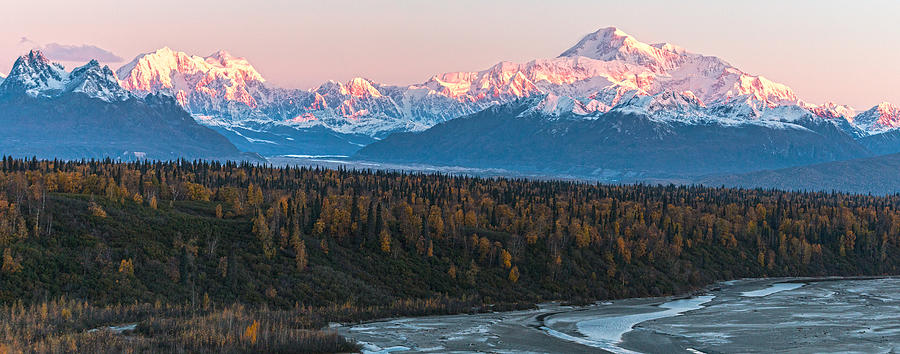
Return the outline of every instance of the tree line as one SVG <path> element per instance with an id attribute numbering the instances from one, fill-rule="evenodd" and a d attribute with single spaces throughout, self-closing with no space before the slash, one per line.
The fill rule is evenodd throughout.
<path id="1" fill-rule="evenodd" d="M 48 296 L 73 295 L 106 302 L 164 300 L 199 303 L 204 295 L 219 301 L 284 305 L 352 302 L 373 303 L 434 296 L 482 296 L 486 301 L 611 298 L 670 294 L 687 291 L 714 281 L 742 277 L 884 274 L 897 273 L 900 197 L 686 186 L 616 185 L 430 174 L 191 161 L 154 162 L 56 161 L 4 157 L 0 166 L 0 248 L 3 260 L 0 299 L 8 302 L 27 293 Z M 119 300 L 103 297 L 76 286 L 66 286 L 41 274 L 47 262 L 29 258 L 48 250 L 83 253 L 52 273 L 70 276 L 74 281 L 116 289 L 118 284 L 130 284 L 134 291 L 118 290 Z M 152 236 L 137 228 L 146 221 L 159 226 Z M 235 290 L 243 280 L 255 284 L 250 291 Z M 25 285 L 27 279 L 40 279 L 37 286 Z M 373 296 L 346 293 L 364 289 Z M 83 275 L 91 269 L 101 275 Z"/>

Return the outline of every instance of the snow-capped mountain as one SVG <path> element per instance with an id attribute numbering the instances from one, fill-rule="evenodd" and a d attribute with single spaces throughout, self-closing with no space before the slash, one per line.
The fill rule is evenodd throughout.
<path id="1" fill-rule="evenodd" d="M 107 67 L 102 67 L 94 60 L 69 72 L 60 65 L 49 60 L 39 51 L 32 51 L 17 59 L 7 79 L 0 84 L 0 151 L 11 155 L 71 159 L 93 158 L 136 159 L 175 159 L 182 158 L 229 159 L 233 160 L 246 159 L 257 160 L 254 156 L 244 155 L 223 136 L 208 128 L 200 125 L 170 97 L 159 95 L 148 95 L 139 98 L 121 87 L 115 73 Z"/>
<path id="2" fill-rule="evenodd" d="M 730 112 L 718 111 L 727 106 L 705 107 L 696 96 L 668 91 L 652 95 L 637 95 L 627 98 L 607 112 L 596 112 L 585 114 L 553 112 L 549 117 L 541 105 L 553 101 L 560 107 L 571 107 L 559 96 L 531 97 L 492 107 L 471 115 L 441 123 L 424 131 L 394 134 L 364 147 L 354 157 L 362 160 L 508 170 L 526 174 L 564 176 L 622 182 L 673 180 L 684 181 L 711 174 L 734 173 L 801 165 L 869 156 L 869 151 L 834 124 L 796 105 L 760 108 L 758 117 L 723 118 L 744 105 L 738 105 Z"/>
<path id="3" fill-rule="evenodd" d="M 803 106 L 819 117 L 830 119 L 840 119 L 852 121 L 856 114 L 856 110 L 847 105 L 842 105 L 829 101 L 821 105 L 805 104 Z"/>
<path id="4" fill-rule="evenodd" d="M 221 51 L 202 58 L 166 48 L 140 55 L 116 72 L 93 61 L 70 72 L 35 50 L 18 59 L 8 77 L 0 83 L 0 105 L 7 105 L 1 115 L 9 125 L 30 127 L 34 130 L 11 137 L 32 144 L 42 138 L 30 117 L 59 115 L 60 132 L 104 126 L 109 137 L 130 137 L 116 140 L 113 147 L 82 146 L 85 140 L 62 140 L 74 145 L 62 149 L 108 153 L 124 146 L 152 147 L 141 129 L 150 129 L 158 141 L 179 136 L 178 147 L 197 156 L 211 156 L 227 137 L 222 155 L 234 156 L 232 148 L 268 155 L 352 155 L 390 161 L 499 167 L 549 173 L 560 172 L 620 180 L 646 177 L 675 178 L 800 165 L 900 151 L 900 110 L 886 103 L 859 114 L 851 107 L 828 102 L 821 105 L 804 102 L 787 86 L 738 69 L 720 58 L 698 54 L 668 43 L 646 44 L 616 28 L 605 28 L 588 35 L 557 57 L 521 62 L 501 62 L 484 70 L 441 73 L 414 85 L 385 85 L 358 76 L 345 82 L 329 81 L 309 90 L 273 87 L 247 60 Z M 180 154 L 164 145 L 153 151 L 156 156 L 171 157 Z M 51 148 L 50 142 L 31 147 Z M 95 134 L 98 142 L 107 139 Z"/>
<path id="5" fill-rule="evenodd" d="M 615 181 L 635 181 L 647 179 L 690 179 L 703 175 L 785 167 L 869 156 L 872 150 L 859 139 L 866 134 L 852 124 L 853 109 L 835 104 L 814 105 L 802 101 L 789 87 L 740 70 L 721 59 L 693 53 L 671 44 L 645 44 L 613 27 L 591 33 L 556 59 L 537 60 L 524 64 L 502 63 L 488 71 L 445 75 L 448 79 L 430 81 L 444 94 L 476 102 L 494 92 L 500 97 L 534 96 L 510 102 L 458 119 L 443 123 L 419 133 L 394 134 L 357 152 L 356 158 L 393 162 L 508 169 L 528 173 L 577 176 Z M 879 140 L 891 145 L 889 136 Z"/>
<path id="6" fill-rule="evenodd" d="M 189 111 L 228 111 L 228 103 L 235 102 L 254 108 L 259 105 L 249 91 L 265 82 L 261 75 L 244 58 L 237 58 L 222 50 L 206 57 L 192 56 L 165 47 L 154 52 L 141 55 L 117 70 L 121 86 L 140 95 L 145 95 L 152 92 L 164 92 L 172 95 Z"/>
<path id="7" fill-rule="evenodd" d="M 634 81 L 637 87 L 651 94 L 667 91 L 680 92 L 689 91 L 707 104 L 724 103 L 736 97 L 748 96 L 769 106 L 796 104 L 799 100 L 794 92 L 787 86 L 773 82 L 761 76 L 757 76 L 746 73 L 734 67 L 720 58 L 692 53 L 680 47 L 668 43 L 648 44 L 642 42 L 614 27 L 608 27 L 588 35 L 573 47 L 563 52 L 560 57 L 584 57 L 607 61 L 619 61 L 647 68 L 655 74 Z"/>
<path id="8" fill-rule="evenodd" d="M 56 94 L 64 88 L 68 78 L 68 74 L 60 64 L 52 63 L 39 51 L 32 50 L 28 54 L 18 57 L 13 66 L 7 78 L 0 87 L 0 95 L 16 92 L 24 92 L 31 96 L 48 95 Z"/>
<path id="9" fill-rule="evenodd" d="M 676 68 L 683 63 L 685 51 L 681 48 L 667 44 L 651 45 L 641 42 L 616 27 L 607 27 L 599 30 L 582 38 L 576 45 L 562 53 L 559 57 L 573 57 L 580 56 L 592 58 L 604 61 L 612 61 L 619 60 L 650 68 L 653 72 L 664 73 Z"/>
<path id="10" fill-rule="evenodd" d="M 780 122 L 818 117 L 829 121 L 855 137 L 879 132 L 884 125 L 858 126 L 853 108 L 832 103 L 816 105 L 802 101 L 790 88 L 761 76 L 749 74 L 716 57 L 698 54 L 669 43 L 647 44 L 614 27 L 608 27 L 587 35 L 556 58 L 538 59 L 522 63 L 502 62 L 482 71 L 451 72 L 435 75 L 423 83 L 403 86 L 384 85 L 359 77 L 343 82 L 329 81 L 309 90 L 272 87 L 247 60 L 221 51 L 205 57 L 195 56 L 165 48 L 139 56 L 117 71 L 121 86 L 139 95 L 161 92 L 172 96 L 202 124 L 212 127 L 229 136 L 236 144 L 275 154 L 352 153 L 368 140 L 382 138 L 394 132 L 421 131 L 442 122 L 526 97 L 544 97 L 533 109 L 551 118 L 570 113 L 589 119 L 623 105 L 619 110 L 644 110 L 655 119 L 733 124 L 743 122 Z M 283 143 L 308 138 L 311 131 L 336 137 L 335 144 L 312 148 Z M 669 105 L 679 102 L 673 111 Z M 277 136 L 266 136 L 277 130 Z"/>
<path id="11" fill-rule="evenodd" d="M 118 70 L 122 86 L 139 95 L 161 92 L 172 96 L 202 124 L 212 127 L 229 137 L 238 145 L 256 151 L 265 151 L 271 154 L 349 154 L 375 138 L 396 131 L 422 130 L 437 122 L 473 112 L 468 108 L 451 105 L 456 101 L 440 97 L 431 97 L 417 89 L 411 96 L 406 94 L 411 91 L 378 84 L 363 78 L 355 78 L 345 83 L 329 81 L 312 90 L 286 89 L 266 85 L 265 80 L 246 59 L 235 57 L 222 50 L 207 57 L 193 56 L 166 48 L 139 56 Z M 323 139 L 334 142 L 320 146 L 292 143 L 300 141 L 323 141 Z"/>
<path id="12" fill-rule="evenodd" d="M 849 119 L 851 125 L 861 133 L 857 135 L 859 142 L 872 152 L 879 155 L 896 153 L 900 152 L 900 109 L 896 106 L 885 102 L 858 114 Z"/>
<path id="13" fill-rule="evenodd" d="M 726 104 L 736 99 L 756 101 L 767 107 L 796 104 L 801 102 L 790 88 L 762 77 L 748 74 L 718 58 L 691 53 L 682 48 L 668 43 L 646 44 L 611 26 L 590 34 L 555 59 L 541 59 L 522 64 L 504 62 L 482 72 L 449 73 L 436 76 L 423 85 L 441 94 L 462 100 L 475 102 L 488 99 L 502 102 L 514 98 L 551 93 L 551 98 L 567 96 L 574 100 L 572 108 L 583 113 L 608 111 L 625 97 L 666 93 L 681 93 L 695 97 L 702 105 L 715 105 Z"/>
<path id="14" fill-rule="evenodd" d="M 868 110 L 862 112 L 858 112 L 850 106 L 844 105 L 840 105 L 830 102 L 820 105 L 800 104 L 805 108 L 809 110 L 814 114 L 818 116 L 832 121 L 841 126 L 850 134 L 859 138 L 887 133 L 895 131 L 900 127 L 900 109 L 891 103 L 885 102 L 875 106 Z M 900 152 L 900 147 L 896 150 Z"/>
<path id="15" fill-rule="evenodd" d="M 539 59 L 524 63 L 501 62 L 485 70 L 472 72 L 453 72 L 436 75 L 423 83 L 405 86 L 382 85 L 363 78 L 355 78 L 345 83 L 329 81 L 310 91 L 270 87 L 248 61 L 221 51 L 206 57 L 193 56 L 166 48 L 142 55 L 118 70 L 122 86 L 140 95 L 152 92 L 162 92 L 172 95 L 202 123 L 223 130 L 250 128 L 254 130 L 265 129 L 261 124 L 302 129 L 322 127 L 340 134 L 356 134 L 379 138 L 396 131 L 420 131 L 441 122 L 524 97 L 549 94 L 572 106 L 567 108 L 583 114 L 608 111 L 626 97 L 672 92 L 694 95 L 699 102 L 708 104 L 724 104 L 737 97 L 750 97 L 769 107 L 800 102 L 788 87 L 740 71 L 721 59 L 694 54 L 671 44 L 645 44 L 615 28 L 606 28 L 589 35 L 558 58 Z M 551 110 L 556 110 L 561 108 L 554 103 Z"/>
<path id="16" fill-rule="evenodd" d="M 96 60 L 92 60 L 84 66 L 76 68 L 69 75 L 63 92 L 78 92 L 86 94 L 91 97 L 100 99 L 108 102 L 117 101 L 122 101 L 132 97 L 131 93 L 120 86 L 116 74 L 107 66 L 100 67 Z"/>
<path id="17" fill-rule="evenodd" d="M 870 133 L 875 134 L 894 129 L 900 127 L 900 108 L 887 102 L 885 102 L 876 106 L 853 117 L 852 122 L 858 127 Z"/>
<path id="18" fill-rule="evenodd" d="M 90 97 L 100 99 L 108 102 L 125 100 L 132 96 L 128 91 L 119 86 L 117 77 L 108 66 L 101 67 L 97 61 L 93 60 L 85 65 L 68 72 L 60 64 L 51 62 L 40 51 L 32 50 L 27 54 L 18 58 L 15 62 L 9 76 L 0 85 L 0 95 L 8 94 L 23 93 L 33 97 L 53 97 L 72 92 L 83 93 Z"/>

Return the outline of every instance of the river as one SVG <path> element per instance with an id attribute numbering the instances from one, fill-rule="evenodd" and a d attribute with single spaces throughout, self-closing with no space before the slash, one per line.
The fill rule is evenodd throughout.
<path id="1" fill-rule="evenodd" d="M 376 353 L 397 352 L 487 352 L 583 353 L 596 352 L 629 353 L 708 353 L 732 352 L 753 353 L 787 352 L 806 353 L 857 352 L 900 352 L 900 278 L 854 279 L 804 279 L 747 279 L 718 283 L 693 296 L 677 297 L 625 299 L 578 307 L 549 303 L 540 305 L 537 310 L 482 314 L 405 318 L 336 327 L 340 333 L 363 344 L 366 352 Z"/>

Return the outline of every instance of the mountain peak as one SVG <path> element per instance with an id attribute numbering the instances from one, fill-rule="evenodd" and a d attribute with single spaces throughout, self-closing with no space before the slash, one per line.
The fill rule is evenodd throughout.
<path id="1" fill-rule="evenodd" d="M 683 56 L 687 53 L 682 49 L 673 45 L 664 43 L 656 46 L 641 42 L 616 27 L 606 27 L 585 36 L 574 46 L 562 53 L 559 57 L 572 57 L 581 56 L 604 61 L 620 60 L 632 64 L 645 66 L 658 73 L 673 69 L 684 60 Z"/>
<path id="2" fill-rule="evenodd" d="M 890 103 L 886 102 L 882 102 L 874 108 L 880 118 L 879 123 L 893 127 L 893 128 L 900 127 L 900 108 Z"/>
<path id="3" fill-rule="evenodd" d="M 236 57 L 226 50 L 220 50 L 204 58 L 208 63 L 226 68 L 232 67 L 233 68 L 239 68 L 247 72 L 252 76 L 257 76 L 259 75 L 246 59 L 241 57 Z M 265 81 L 260 75 L 257 79 Z"/>
<path id="4" fill-rule="evenodd" d="M 875 107 L 878 112 L 882 114 L 894 114 L 898 111 L 898 107 L 888 102 L 882 102 Z"/>
<path id="5" fill-rule="evenodd" d="M 355 77 L 342 87 L 342 94 L 349 95 L 359 98 L 370 97 L 382 97 L 381 93 L 372 85 L 371 81 L 360 77 Z"/>
<path id="6" fill-rule="evenodd" d="M 51 64 L 50 60 L 42 53 L 42 51 L 36 49 L 32 49 L 26 55 L 18 57 L 21 60 L 23 60 L 29 63 L 40 63 Z"/>
<path id="7" fill-rule="evenodd" d="M 900 108 L 888 102 L 883 102 L 860 114 L 853 118 L 853 123 L 858 127 L 872 134 L 878 133 L 893 129 L 900 128 Z"/>
<path id="8" fill-rule="evenodd" d="M 17 58 L 14 64 L 13 71 L 17 65 L 33 68 L 37 70 L 41 70 L 46 67 L 52 67 L 61 70 L 65 70 L 61 64 L 52 62 L 44 55 L 42 51 L 35 49 L 31 49 L 28 53 Z M 12 71 L 9 75 L 12 76 Z"/>
<path id="9" fill-rule="evenodd" d="M 642 114 L 650 116 L 659 116 L 660 114 L 673 117 L 678 116 L 694 118 L 701 117 L 705 114 L 701 110 L 706 108 L 705 104 L 691 91 L 678 92 L 670 90 L 665 90 L 654 95 L 649 95 L 637 92 L 630 98 L 613 108 L 616 112 L 627 113 Z"/>
<path id="10" fill-rule="evenodd" d="M 841 105 L 831 101 L 827 101 L 821 105 L 806 104 L 805 102 L 800 102 L 801 106 L 802 106 L 809 110 L 814 114 L 820 117 L 830 119 L 843 119 L 851 122 L 856 114 L 854 109 L 847 105 Z"/>
<path id="11" fill-rule="evenodd" d="M 211 96 L 223 105 L 227 105 L 227 101 L 235 101 L 243 103 L 252 108 L 257 108 L 257 102 L 249 93 L 249 86 L 260 84 L 266 81 L 245 58 L 235 57 L 226 51 L 220 50 L 206 57 L 194 56 L 164 47 L 153 52 L 140 55 L 117 71 L 121 86 L 131 91 L 144 95 L 161 91 L 177 97 L 182 97 L 179 101 L 187 107 L 195 103 L 199 105 L 209 105 L 208 98 L 196 97 L 200 102 L 191 102 L 190 94 L 196 91 L 201 91 Z"/>
<path id="12" fill-rule="evenodd" d="M 69 75 L 69 79 L 65 87 L 65 91 L 70 92 L 78 92 L 83 93 L 91 97 L 100 99 L 107 102 L 127 100 L 131 95 L 128 91 L 122 88 L 115 73 L 107 66 L 101 67 L 96 60 L 92 60 L 86 64 L 73 70 Z"/>
<path id="13" fill-rule="evenodd" d="M 329 80 L 318 86 L 313 92 L 318 95 L 325 96 L 337 95 L 346 96 L 351 96 L 355 98 L 378 98 L 383 96 L 381 92 L 374 86 L 372 81 L 361 77 L 354 77 L 345 83 L 337 82 L 333 80 Z"/>
<path id="14" fill-rule="evenodd" d="M 66 72 L 61 65 L 49 61 L 40 51 L 33 50 L 18 59 L 14 65 L 9 78 L 0 85 L 0 94 L 17 94 L 24 93 L 34 97 L 55 97 L 74 92 L 86 94 L 87 96 L 109 102 L 129 99 L 131 95 L 119 85 L 116 75 L 108 66 L 101 67 L 97 60 L 91 60 L 84 65 L 76 68 L 71 72 Z"/>
<path id="15" fill-rule="evenodd" d="M 0 86 L 0 94 L 4 94 L 12 92 L 24 92 L 32 96 L 37 96 L 48 91 L 56 91 L 62 89 L 68 76 L 62 65 L 56 63 L 52 63 L 40 50 L 31 50 L 27 54 L 17 58 L 9 75 Z"/>
<path id="16" fill-rule="evenodd" d="M 653 47 L 666 51 L 671 52 L 682 55 L 688 54 L 685 48 L 680 46 L 665 42 L 660 43 L 652 44 Z"/>
<path id="17" fill-rule="evenodd" d="M 219 59 L 228 59 L 232 58 L 232 56 L 228 51 L 224 50 L 219 50 L 207 57 L 211 57 Z"/>
<path id="18" fill-rule="evenodd" d="M 608 39 L 626 37 L 632 37 L 620 29 L 614 26 L 610 26 L 599 29 L 590 35 L 591 36 L 599 38 L 606 38 Z"/>
<path id="19" fill-rule="evenodd" d="M 561 54 L 560 57 L 575 56 L 584 56 L 602 60 L 600 57 L 607 56 L 612 51 L 626 45 L 626 42 L 637 42 L 634 38 L 616 27 L 605 27 L 586 35 L 574 46 Z"/>

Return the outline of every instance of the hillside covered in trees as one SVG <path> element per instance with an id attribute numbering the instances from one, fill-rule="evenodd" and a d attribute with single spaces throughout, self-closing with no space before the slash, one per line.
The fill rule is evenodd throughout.
<path id="1" fill-rule="evenodd" d="M 137 309 L 178 307 L 178 313 L 208 311 L 243 305 L 267 314 L 273 311 L 304 311 L 311 320 L 290 328 L 316 328 L 332 320 L 354 320 L 395 315 L 454 312 L 476 305 L 561 300 L 579 301 L 683 293 L 715 281 L 741 277 L 896 274 L 900 258 L 900 195 L 880 197 L 831 193 L 807 193 L 680 186 L 624 186 L 367 171 L 329 170 L 207 162 L 68 162 L 5 158 L 0 162 L 0 304 L 8 324 L 0 329 L 0 343 L 9 341 L 19 328 L 8 323 L 25 323 L 33 309 L 46 319 L 49 304 L 83 303 L 76 308 L 126 306 Z M 136 331 L 150 336 L 156 327 L 141 322 Z M 146 321 L 149 311 L 134 310 L 136 321 Z M 331 316 L 311 316 L 315 309 L 330 309 Z M 112 325 L 112 317 L 89 324 Z M 248 328 L 254 319 L 242 312 Z"/>

